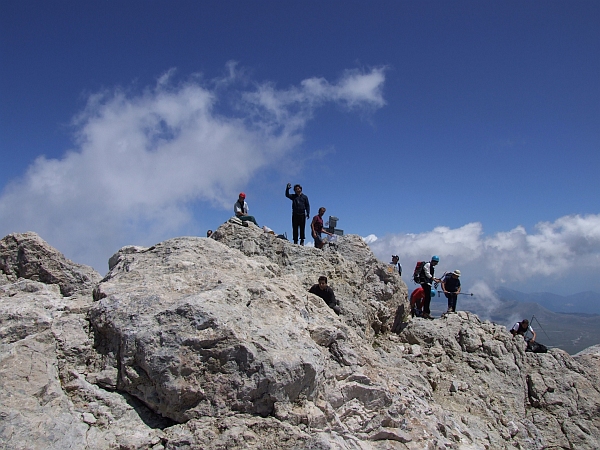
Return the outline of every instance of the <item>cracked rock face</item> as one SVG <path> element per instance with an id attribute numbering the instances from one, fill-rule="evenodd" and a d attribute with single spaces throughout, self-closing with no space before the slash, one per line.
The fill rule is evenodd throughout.
<path id="1" fill-rule="evenodd" d="M 79 291 L 93 288 L 102 277 L 92 267 L 74 263 L 66 258 L 58 251 L 49 245 L 35 233 L 31 232 L 24 233 L 13 233 L 0 240 L 0 272 L 7 281 L 13 282 L 19 279 L 29 279 L 47 284 L 56 284 L 64 296 L 69 296 Z"/>
<path id="2" fill-rule="evenodd" d="M 345 236 L 325 250 L 295 246 L 255 228 L 225 223 L 209 239 L 189 237 L 169 240 L 149 248 L 127 246 L 111 257 L 106 277 L 48 276 L 48 271 L 87 273 L 85 268 L 70 262 L 36 236 L 30 241 L 46 249 L 38 258 L 18 258 L 21 237 L 8 236 L 0 252 L 4 276 L 0 289 L 0 447 L 16 449 L 182 449 L 186 448 L 225 449 L 423 449 L 600 448 L 598 361 L 600 353 L 595 347 L 574 357 L 555 349 L 546 354 L 525 353 L 522 337 L 513 338 L 504 327 L 480 320 L 466 311 L 433 321 L 418 319 L 403 323 L 407 289 L 401 279 L 374 256 L 358 236 Z M 341 316 L 337 316 L 321 299 L 307 292 L 321 274 L 327 276 L 340 302 Z"/>

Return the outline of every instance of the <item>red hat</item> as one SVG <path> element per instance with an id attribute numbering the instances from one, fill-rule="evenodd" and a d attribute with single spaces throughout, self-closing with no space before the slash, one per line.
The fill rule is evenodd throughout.
<path id="1" fill-rule="evenodd" d="M 246 194 L 243 192 L 242 191 L 239 195 L 239 197 L 244 198 L 246 198 Z"/>

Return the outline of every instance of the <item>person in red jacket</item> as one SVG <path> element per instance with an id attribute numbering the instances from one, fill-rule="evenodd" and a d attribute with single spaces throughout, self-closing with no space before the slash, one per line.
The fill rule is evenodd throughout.
<path id="1" fill-rule="evenodd" d="M 425 301 L 426 294 L 422 286 L 417 288 L 411 294 L 410 299 L 410 303 L 411 313 L 412 317 L 423 317 L 423 309 Z M 437 293 L 436 289 L 431 289 L 431 298 L 438 294 Z"/>

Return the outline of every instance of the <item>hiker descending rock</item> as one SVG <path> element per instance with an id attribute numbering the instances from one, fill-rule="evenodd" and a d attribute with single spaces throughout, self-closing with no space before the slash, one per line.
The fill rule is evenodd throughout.
<path id="1" fill-rule="evenodd" d="M 459 278 L 461 274 L 460 270 L 457 269 L 453 272 L 449 273 L 444 276 L 441 283 L 442 289 L 445 295 L 448 300 L 448 306 L 447 313 L 451 313 L 456 312 L 457 297 L 461 290 L 461 284 Z"/>
<path id="2" fill-rule="evenodd" d="M 527 333 L 530 332 L 532 333 L 532 337 L 529 341 L 535 341 L 536 337 L 536 333 L 530 325 L 528 319 L 524 319 L 520 322 L 516 322 L 513 326 L 510 331 L 513 336 L 520 335 L 526 338 Z"/>
<path id="3" fill-rule="evenodd" d="M 399 256 L 397 255 L 392 255 L 392 262 L 389 264 L 393 266 L 394 270 L 398 270 L 400 277 L 402 274 L 402 266 L 399 262 Z"/>
<path id="4" fill-rule="evenodd" d="M 253 216 L 248 215 L 248 206 L 245 200 L 246 196 L 244 192 L 241 192 L 238 199 L 234 205 L 234 210 L 235 216 L 243 222 L 248 221 L 252 222 L 258 226 L 257 222 Z"/>
<path id="5" fill-rule="evenodd" d="M 430 315 L 430 307 L 432 283 L 438 283 L 442 280 L 434 277 L 435 266 L 439 263 L 439 258 L 437 255 L 433 255 L 430 261 L 421 261 L 417 263 L 413 275 L 413 280 L 418 284 L 420 284 L 423 289 L 425 297 L 424 298 L 423 317 L 428 318 L 432 318 Z"/>
<path id="6" fill-rule="evenodd" d="M 536 333 L 530 325 L 528 319 L 524 319 L 520 322 L 516 322 L 513 326 L 510 331 L 513 336 L 519 335 L 523 336 L 527 343 L 526 352 L 543 353 L 547 353 L 547 347 L 543 345 L 536 342 Z M 528 332 L 531 332 L 532 336 L 531 338 L 526 337 Z"/>
<path id="7" fill-rule="evenodd" d="M 310 207 L 308 197 L 302 193 L 302 188 L 298 183 L 294 187 L 294 194 L 290 194 L 289 191 L 291 187 L 291 183 L 287 183 L 285 196 L 292 201 L 292 220 L 293 238 L 294 244 L 298 244 L 298 237 L 300 237 L 300 245 L 304 245 L 305 235 L 305 228 L 306 222 L 310 217 Z"/>
<path id="8" fill-rule="evenodd" d="M 322 218 L 326 210 L 326 207 L 320 207 L 317 215 L 315 215 L 311 223 L 311 234 L 314 240 L 315 247 L 320 249 L 324 246 L 324 242 L 322 238 L 322 233 L 332 236 L 333 234 L 323 229 L 323 220 Z"/>
<path id="9" fill-rule="evenodd" d="M 309 293 L 316 295 L 324 300 L 327 305 L 339 316 L 341 311 L 339 305 L 339 301 L 336 299 L 332 288 L 327 285 L 327 277 L 321 275 L 318 280 L 318 284 L 313 285 L 309 290 Z"/>
<path id="10" fill-rule="evenodd" d="M 423 317 L 423 310 L 425 294 L 423 287 L 419 287 L 411 293 L 410 299 L 411 317 Z M 437 291 L 435 289 L 431 289 L 431 295 L 433 296 L 437 295 Z M 427 318 L 432 319 L 429 315 Z"/>

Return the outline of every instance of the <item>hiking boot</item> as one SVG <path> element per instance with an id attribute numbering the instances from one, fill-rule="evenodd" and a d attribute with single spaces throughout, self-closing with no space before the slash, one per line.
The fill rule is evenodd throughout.
<path id="1" fill-rule="evenodd" d="M 423 313 L 422 317 L 426 319 L 434 320 L 433 319 L 435 318 L 433 317 L 428 313 Z"/>
<path id="2" fill-rule="evenodd" d="M 304 240 L 301 240 L 300 243 L 301 246 L 304 246 Z"/>

